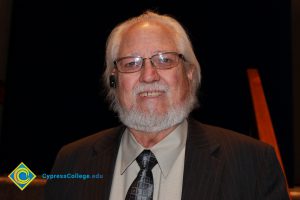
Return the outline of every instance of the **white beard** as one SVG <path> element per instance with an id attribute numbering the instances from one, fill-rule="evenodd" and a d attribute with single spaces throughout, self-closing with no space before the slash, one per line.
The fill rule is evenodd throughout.
<path id="1" fill-rule="evenodd" d="M 121 106 L 116 97 L 115 99 L 114 110 L 118 112 L 120 120 L 124 124 L 128 127 L 142 132 L 152 133 L 159 132 L 180 123 L 185 119 L 186 119 L 194 107 L 197 101 L 196 99 L 196 95 L 192 95 L 190 91 L 189 94 L 181 105 L 174 105 L 169 108 L 166 113 L 161 114 L 155 111 L 155 106 L 151 105 L 151 104 L 147 106 L 147 112 L 140 110 L 138 105 L 134 104 L 131 109 L 126 109 Z M 136 88 L 134 88 L 133 92 L 136 96 L 140 92 L 149 89 L 163 90 L 167 93 L 168 89 L 164 84 L 153 83 L 155 84 L 149 84 L 141 85 Z"/>

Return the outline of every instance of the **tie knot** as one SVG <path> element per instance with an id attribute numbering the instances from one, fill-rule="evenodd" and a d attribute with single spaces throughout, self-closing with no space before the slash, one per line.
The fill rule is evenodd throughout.
<path id="1" fill-rule="evenodd" d="M 147 169 L 152 170 L 152 169 L 157 163 L 157 161 L 154 154 L 149 150 L 144 150 L 136 159 L 137 162 L 141 169 Z"/>

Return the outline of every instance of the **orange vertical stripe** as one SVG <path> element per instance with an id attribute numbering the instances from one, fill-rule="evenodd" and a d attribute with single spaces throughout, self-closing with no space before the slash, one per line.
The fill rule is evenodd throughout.
<path id="1" fill-rule="evenodd" d="M 264 93 L 260 77 L 258 72 L 257 69 L 248 69 L 247 72 L 250 88 L 252 99 L 255 115 L 257 126 L 259 138 L 260 140 L 273 146 L 275 150 L 276 154 L 284 173 L 285 173 L 284 168 L 281 157 L 276 138 L 269 111 L 268 107 Z"/>

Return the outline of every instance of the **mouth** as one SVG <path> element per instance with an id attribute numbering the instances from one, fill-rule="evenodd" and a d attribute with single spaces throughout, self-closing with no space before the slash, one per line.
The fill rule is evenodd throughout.
<path id="1" fill-rule="evenodd" d="M 146 92 L 142 92 L 138 94 L 140 97 L 156 97 L 160 96 L 165 92 L 161 91 L 144 91 Z"/>

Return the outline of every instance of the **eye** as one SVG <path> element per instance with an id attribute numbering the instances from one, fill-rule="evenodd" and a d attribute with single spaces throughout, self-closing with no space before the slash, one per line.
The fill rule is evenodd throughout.
<path id="1" fill-rule="evenodd" d="M 138 58 L 132 57 L 134 58 L 129 58 L 123 59 L 121 64 L 122 66 L 122 67 L 126 68 L 130 68 L 139 67 L 141 65 L 142 59 L 137 57 Z"/>
<path id="2" fill-rule="evenodd" d="M 116 64 L 117 68 L 120 72 L 129 73 L 138 71 L 142 67 L 143 63 L 143 58 L 139 57 L 124 57 L 117 60 Z"/>
<path id="3" fill-rule="evenodd" d="M 132 68 L 133 67 L 138 66 L 138 63 L 134 61 L 131 62 L 125 63 L 124 62 L 124 67 L 128 68 Z"/>
<path id="4" fill-rule="evenodd" d="M 170 59 L 166 57 L 160 57 L 160 62 L 163 63 L 167 63 L 171 62 L 171 59 Z"/>
<path id="5" fill-rule="evenodd" d="M 172 56 L 164 55 L 159 55 L 159 63 L 161 64 L 170 65 L 174 63 L 174 58 L 173 60 Z"/>

